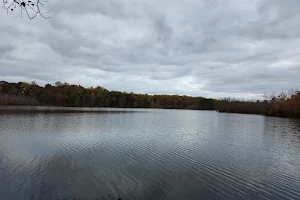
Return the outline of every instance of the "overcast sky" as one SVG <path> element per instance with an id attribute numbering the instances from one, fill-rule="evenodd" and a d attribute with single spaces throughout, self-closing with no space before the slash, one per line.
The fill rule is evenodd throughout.
<path id="1" fill-rule="evenodd" d="M 81 0 L 49 0 L 46 7 L 51 9 L 51 19 L 38 18 L 31 21 L 27 17 L 20 18 L 19 12 L 14 12 L 7 15 L 5 9 L 0 12 L 0 79 L 7 81 L 35 81 L 40 85 L 47 83 L 53 84 L 57 81 L 67 82 L 71 84 L 80 84 L 87 87 L 100 85 L 110 90 L 116 90 L 139 93 L 175 94 L 210 97 L 233 97 L 260 98 L 262 93 L 292 89 L 300 89 L 300 0 L 100 0 L 85 1 Z"/>

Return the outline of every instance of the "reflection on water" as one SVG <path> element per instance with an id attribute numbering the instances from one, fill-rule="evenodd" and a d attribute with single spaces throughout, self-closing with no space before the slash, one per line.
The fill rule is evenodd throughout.
<path id="1" fill-rule="evenodd" d="M 290 199 L 300 199 L 300 120 L 247 115 L 219 113 L 210 111 L 169 110 L 147 109 L 111 109 L 51 108 L 49 113 L 46 108 L 29 108 L 23 107 L 23 112 L 17 112 L 6 111 L 13 108 L 0 108 L 0 194 L 1 200 L 12 199 L 72 199 L 73 195 L 82 200 L 103 199 L 166 199 Z"/>

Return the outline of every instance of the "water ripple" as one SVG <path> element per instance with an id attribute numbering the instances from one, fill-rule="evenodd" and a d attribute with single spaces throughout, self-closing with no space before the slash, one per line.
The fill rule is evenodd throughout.
<path id="1" fill-rule="evenodd" d="M 141 112 L 137 110 L 131 110 L 127 113 L 123 110 L 100 110 L 79 110 L 55 113 L 53 109 L 48 112 L 39 108 L 35 112 L 25 116 L 11 113 L 0 115 L 0 182 L 0 195 L 5 199 L 36 199 L 47 198 L 60 199 L 66 197 L 70 200 L 74 193 L 78 198 L 87 200 L 95 198 L 150 199 L 273 199 L 300 199 L 300 123 L 294 120 L 247 115 L 223 114 L 212 112 L 168 110 L 149 110 Z"/>

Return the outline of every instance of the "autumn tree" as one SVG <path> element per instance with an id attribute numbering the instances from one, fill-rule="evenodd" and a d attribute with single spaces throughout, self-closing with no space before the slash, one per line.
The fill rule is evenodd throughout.
<path id="1" fill-rule="evenodd" d="M 294 92 L 296 93 L 292 95 L 288 102 L 292 109 L 294 115 L 295 115 L 299 117 L 300 117 L 300 91 L 296 91 L 298 92 Z"/>
<path id="2" fill-rule="evenodd" d="M 55 86 L 58 87 L 62 86 L 64 84 L 62 82 L 58 81 L 56 83 L 55 81 Z"/>

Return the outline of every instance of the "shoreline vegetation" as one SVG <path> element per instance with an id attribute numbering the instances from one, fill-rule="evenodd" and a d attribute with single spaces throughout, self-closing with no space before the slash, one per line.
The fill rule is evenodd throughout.
<path id="1" fill-rule="evenodd" d="M 152 108 L 175 109 L 208 110 L 214 110 L 220 112 L 232 113 L 253 114 L 281 117 L 291 117 L 300 118 L 300 91 L 290 92 L 291 93 L 282 92 L 278 94 L 273 93 L 264 95 L 264 100 L 248 101 L 229 98 L 219 99 L 174 95 L 157 95 L 139 94 L 116 91 L 110 91 L 100 86 L 96 87 L 85 88 L 79 85 L 70 85 L 66 83 L 57 82 L 53 85 L 47 84 L 43 87 L 39 86 L 35 82 L 29 83 L 24 82 L 12 83 L 4 81 L 0 81 L 0 105 L 20 105 L 43 106 L 85 107 L 104 107 L 127 108 Z"/>

